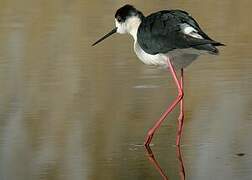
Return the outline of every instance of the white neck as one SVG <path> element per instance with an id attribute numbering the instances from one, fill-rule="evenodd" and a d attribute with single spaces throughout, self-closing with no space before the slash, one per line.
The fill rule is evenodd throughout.
<path id="1" fill-rule="evenodd" d="M 132 35 L 135 41 L 137 41 L 137 34 L 138 28 L 141 22 L 141 19 L 138 17 L 131 17 L 127 20 L 126 21 L 126 28 L 128 33 Z"/>

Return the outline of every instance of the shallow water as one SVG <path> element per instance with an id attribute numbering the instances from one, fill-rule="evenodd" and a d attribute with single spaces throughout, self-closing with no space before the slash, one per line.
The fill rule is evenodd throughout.
<path id="1" fill-rule="evenodd" d="M 0 0 L 0 137 L 0 180 L 52 179 L 57 180 L 74 179 L 162 179 L 142 144 L 147 131 L 176 95 L 176 90 L 170 75 L 164 70 L 143 65 L 135 56 L 132 45 L 132 37 L 116 35 L 94 48 L 90 46 L 94 41 L 113 27 L 114 11 L 126 1 L 84 1 L 80 0 L 70 1 L 49 0 L 25 1 L 12 0 L 6 1 Z M 218 57 L 203 56 L 185 70 L 185 123 L 181 151 L 186 179 L 195 180 L 221 180 L 225 179 L 244 180 L 252 180 L 252 144 L 250 143 L 252 134 L 252 60 L 251 48 L 252 44 L 252 23 L 249 13 L 252 5 L 252 1 L 217 0 L 202 2 L 194 0 L 187 2 L 181 0 L 161 1 L 150 1 L 136 0 L 134 4 L 146 14 L 165 8 L 179 8 L 189 11 L 199 22 L 205 31 L 213 38 L 228 45 L 220 49 L 221 53 Z M 176 120 L 178 116 L 177 108 L 167 119 L 153 139 L 151 147 L 156 159 L 163 171 L 170 180 L 183 179 L 180 160 L 175 146 L 176 130 Z"/>

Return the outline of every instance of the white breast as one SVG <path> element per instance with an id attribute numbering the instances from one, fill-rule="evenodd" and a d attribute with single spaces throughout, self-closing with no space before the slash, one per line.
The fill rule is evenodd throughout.
<path id="1" fill-rule="evenodd" d="M 190 64 L 201 54 L 202 54 L 202 52 L 198 50 L 193 50 L 192 48 L 182 49 L 177 49 L 165 54 L 160 54 L 152 55 L 147 53 L 141 48 L 137 42 L 138 41 L 135 41 L 134 46 L 134 50 L 139 59 L 144 63 L 148 65 L 156 65 L 165 67 L 169 66 L 167 64 L 167 58 L 170 58 L 175 68 L 175 69 L 179 69 L 187 67 Z"/>
<path id="2" fill-rule="evenodd" d="M 147 53 L 141 48 L 137 42 L 138 41 L 135 41 L 134 46 L 134 50 L 138 58 L 144 63 L 148 65 L 159 65 L 164 66 L 164 65 L 166 66 L 167 64 L 164 57 L 159 54 L 155 55 L 152 55 Z"/>

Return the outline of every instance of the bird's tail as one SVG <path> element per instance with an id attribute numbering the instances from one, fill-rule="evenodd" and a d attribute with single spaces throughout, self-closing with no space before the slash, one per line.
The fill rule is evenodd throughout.
<path id="1" fill-rule="evenodd" d="M 200 45 L 193 47 L 200 50 L 204 50 L 211 54 L 217 55 L 218 53 L 219 55 L 219 49 L 218 51 L 217 46 L 225 46 L 225 45 L 219 42 L 213 42 L 215 43 Z"/>

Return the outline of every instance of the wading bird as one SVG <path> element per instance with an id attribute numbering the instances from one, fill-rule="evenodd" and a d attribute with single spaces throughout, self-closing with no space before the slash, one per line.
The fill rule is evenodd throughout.
<path id="1" fill-rule="evenodd" d="M 183 102 L 183 69 L 196 59 L 199 55 L 209 53 L 215 55 L 219 54 L 216 46 L 222 46 L 225 45 L 212 39 L 201 29 L 199 25 L 187 12 L 180 10 L 165 10 L 156 12 L 146 17 L 132 5 L 125 5 L 117 10 L 115 16 L 115 28 L 92 45 L 93 46 L 115 33 L 123 34 L 128 33 L 134 37 L 134 50 L 139 59 L 144 63 L 148 65 L 155 65 L 169 67 L 170 71 L 172 75 L 178 90 L 178 94 L 176 98 L 157 121 L 151 129 L 149 129 L 145 140 L 145 145 L 149 146 L 154 134 L 169 113 L 174 109 L 176 105 L 180 103 L 180 114 L 178 120 L 178 128 L 177 132 L 176 145 L 179 146 L 181 137 L 184 117 Z M 180 70 L 181 75 L 179 80 L 176 74 L 176 70 Z"/>

